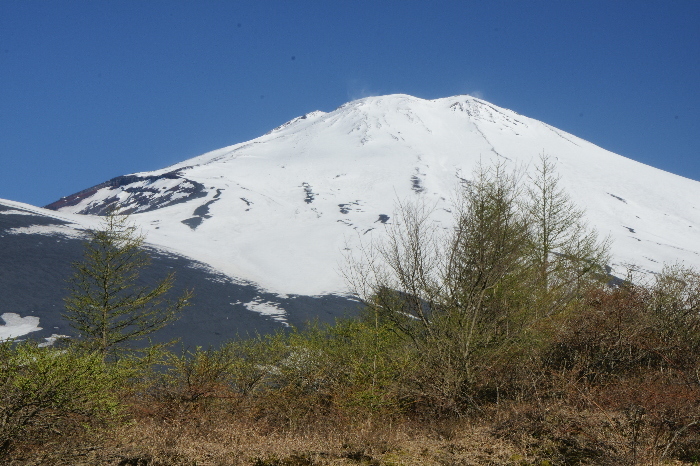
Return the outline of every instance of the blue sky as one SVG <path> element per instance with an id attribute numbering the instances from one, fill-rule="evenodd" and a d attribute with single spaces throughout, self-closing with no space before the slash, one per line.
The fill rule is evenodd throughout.
<path id="1" fill-rule="evenodd" d="M 700 181 L 700 1 L 377 1 L 134 1 L 62 1 L 2 0 L 0 6 L 0 198 L 42 205 L 119 175 L 161 168 L 207 151 L 251 139 L 296 116 L 315 110 L 329 111 L 350 100 L 371 95 L 404 93 L 427 99 L 469 93 L 577 135 L 611 151 Z"/>

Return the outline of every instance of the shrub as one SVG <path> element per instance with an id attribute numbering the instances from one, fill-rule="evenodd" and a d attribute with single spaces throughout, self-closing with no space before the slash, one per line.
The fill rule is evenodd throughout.
<path id="1" fill-rule="evenodd" d="M 12 442 L 31 430 L 37 435 L 49 432 L 64 423 L 75 424 L 105 420 L 117 413 L 116 389 L 122 379 L 116 367 L 111 368 L 105 365 L 100 354 L 87 354 L 68 349 L 41 348 L 31 342 L 16 343 L 5 341 L 0 343 L 0 453 L 6 453 Z"/>
<path id="2" fill-rule="evenodd" d="M 223 345 L 218 349 L 204 349 L 200 347 L 178 354 L 167 352 L 162 362 L 165 367 L 164 372 L 157 375 L 160 397 L 179 402 L 205 404 L 214 399 L 223 398 L 244 398 L 263 388 L 264 384 L 273 385 L 272 380 L 278 372 L 276 368 L 288 351 L 284 343 L 286 338 L 282 333 L 232 341 Z"/>

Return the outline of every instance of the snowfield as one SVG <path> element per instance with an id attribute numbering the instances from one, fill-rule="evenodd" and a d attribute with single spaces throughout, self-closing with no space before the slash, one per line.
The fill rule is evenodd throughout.
<path id="1" fill-rule="evenodd" d="M 700 183 L 627 159 L 544 123 L 467 95 L 427 101 L 404 94 L 358 99 L 328 113 L 317 111 L 297 118 L 256 139 L 210 152 L 163 169 L 121 177 L 61 200 L 40 211 L 87 228 L 96 225 L 96 216 L 115 201 L 130 212 L 151 245 L 198 260 L 234 279 L 255 283 L 265 290 L 280 294 L 321 295 L 348 291 L 339 273 L 345 248 L 355 249 L 360 241 L 380 239 L 393 216 L 395 201 L 422 198 L 436 209 L 436 219 L 445 229 L 451 226 L 451 199 L 460 182 L 469 178 L 475 165 L 500 160 L 514 169 L 531 170 L 543 152 L 555 158 L 563 184 L 576 204 L 585 209 L 590 224 L 612 239 L 613 269 L 622 274 L 627 263 L 647 272 L 658 272 L 664 263 L 682 261 L 689 265 L 700 266 Z M 283 312 L 261 302 L 250 304 L 251 310 L 280 317 Z M 15 203 L 18 209 L 37 208 Z"/>

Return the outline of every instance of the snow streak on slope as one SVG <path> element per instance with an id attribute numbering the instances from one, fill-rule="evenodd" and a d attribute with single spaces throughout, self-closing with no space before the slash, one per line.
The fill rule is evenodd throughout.
<path id="1" fill-rule="evenodd" d="M 576 203 L 587 210 L 588 219 L 604 235 L 612 236 L 615 267 L 628 263 L 649 271 L 658 271 L 664 262 L 682 261 L 700 266 L 700 184 L 624 158 L 551 126 L 466 95 L 428 101 L 405 95 L 364 98 L 344 105 L 330 113 L 315 112 L 299 117 L 256 139 L 214 151 L 161 170 L 119 177 L 47 206 L 65 213 L 102 213 L 115 202 L 135 214 L 132 218 L 142 226 L 150 242 L 202 261 L 232 277 L 239 277 L 278 293 L 314 295 L 345 291 L 344 283 L 336 272 L 345 247 L 355 247 L 360 239 L 383 234 L 386 223 L 391 223 L 395 201 L 421 197 L 436 208 L 436 220 L 445 228 L 451 227 L 450 202 L 457 184 L 469 178 L 476 163 L 502 160 L 515 169 L 530 170 L 543 152 L 555 158 L 562 181 Z"/>

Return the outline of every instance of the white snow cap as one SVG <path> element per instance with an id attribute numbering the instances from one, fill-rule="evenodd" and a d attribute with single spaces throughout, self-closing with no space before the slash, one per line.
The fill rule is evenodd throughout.
<path id="1" fill-rule="evenodd" d="M 360 240 L 384 235 L 385 223 L 392 221 L 395 201 L 422 198 L 436 207 L 436 219 L 447 229 L 451 224 L 451 198 L 460 181 L 469 178 L 477 162 L 503 161 L 512 168 L 532 169 L 543 152 L 554 159 L 563 184 L 575 203 L 586 210 L 590 224 L 613 239 L 614 268 L 629 263 L 648 271 L 659 271 L 665 262 L 685 261 L 689 265 L 700 265 L 700 183 L 622 157 L 549 125 L 468 95 L 426 100 L 403 94 L 364 98 L 346 104 L 329 113 L 312 112 L 280 126 L 257 139 L 219 149 L 160 170 L 135 174 L 118 187 L 104 186 L 75 205 L 62 207 L 59 212 L 79 223 L 84 221 L 70 213 L 90 212 L 116 196 L 124 207 L 135 209 L 133 217 L 153 245 L 191 257 L 237 279 L 254 282 L 268 290 L 280 293 L 314 295 L 346 292 L 346 286 L 337 270 L 345 248 L 355 248 Z"/>

